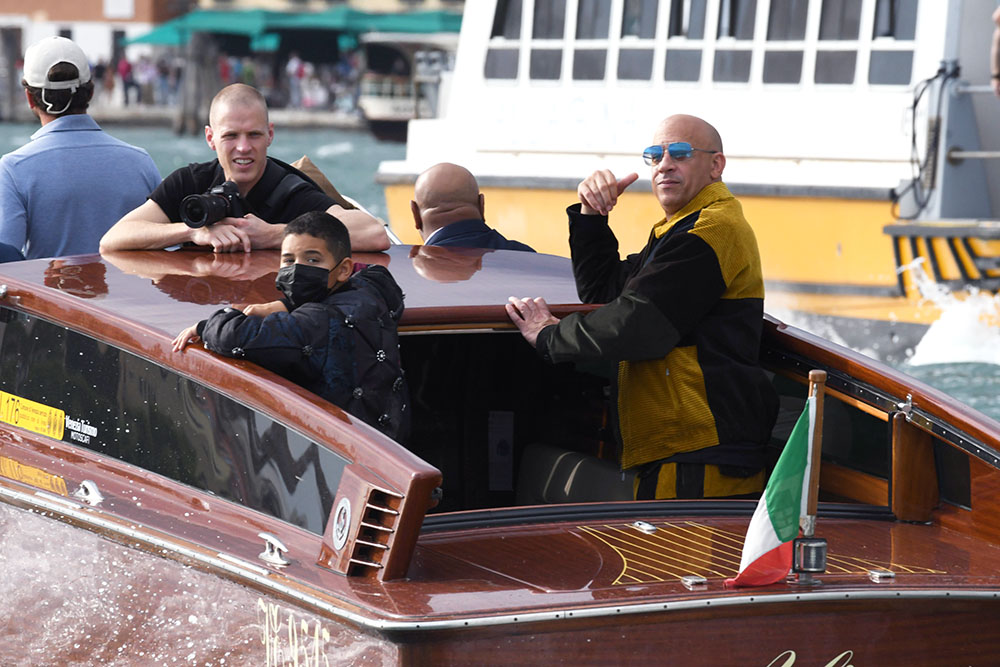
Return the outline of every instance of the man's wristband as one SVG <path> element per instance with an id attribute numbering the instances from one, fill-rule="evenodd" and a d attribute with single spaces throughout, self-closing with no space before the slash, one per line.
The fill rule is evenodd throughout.
<path id="1" fill-rule="evenodd" d="M 991 79 L 996 80 L 1000 80 L 1000 73 L 995 73 L 991 75 Z"/>

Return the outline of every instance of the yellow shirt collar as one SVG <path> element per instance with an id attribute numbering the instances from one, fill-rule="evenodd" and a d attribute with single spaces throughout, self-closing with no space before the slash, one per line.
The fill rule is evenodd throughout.
<path id="1" fill-rule="evenodd" d="M 724 183 L 720 181 L 711 183 L 704 187 L 690 202 L 668 219 L 664 218 L 653 226 L 653 231 L 656 238 L 662 237 L 676 222 L 709 205 L 725 199 L 732 199 L 733 195 Z"/>

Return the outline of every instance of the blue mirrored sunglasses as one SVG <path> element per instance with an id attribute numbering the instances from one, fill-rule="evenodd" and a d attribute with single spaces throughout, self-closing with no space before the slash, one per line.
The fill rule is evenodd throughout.
<path id="1" fill-rule="evenodd" d="M 703 152 L 713 154 L 719 152 L 712 150 L 693 148 L 689 142 L 674 142 L 666 145 L 666 150 L 673 161 L 683 161 L 693 157 L 694 152 Z M 648 146 L 643 152 L 642 155 L 644 162 L 648 165 L 653 165 L 657 164 L 662 160 L 664 153 L 664 147 L 660 145 Z"/>

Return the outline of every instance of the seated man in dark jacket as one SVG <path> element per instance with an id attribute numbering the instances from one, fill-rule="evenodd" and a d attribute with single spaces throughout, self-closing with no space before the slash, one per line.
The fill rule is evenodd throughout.
<path id="1" fill-rule="evenodd" d="M 511 298 L 506 310 L 524 336 L 546 362 L 612 362 L 617 368 L 617 401 L 622 470 L 636 470 L 636 499 L 660 499 L 745 496 L 764 490 L 766 449 L 778 410 L 778 396 L 759 360 L 763 318 L 764 284 L 756 237 L 738 202 L 721 179 L 726 161 L 719 132 L 702 118 L 676 114 L 663 120 L 642 155 L 664 217 L 653 223 L 643 251 L 622 258 L 608 216 L 625 190 L 639 178 L 636 172 L 618 179 L 610 170 L 597 170 L 578 185 L 579 202 L 567 208 L 574 275 L 581 302 L 606 304 L 588 313 L 574 313 L 561 320 L 552 315 L 543 299 Z"/>
<path id="2" fill-rule="evenodd" d="M 438 163 L 420 174 L 416 182 L 411 208 L 416 227 L 427 246 L 454 246 L 474 248 L 503 249 L 534 252 L 533 248 L 514 240 L 509 240 L 484 222 L 484 198 L 473 175 L 463 167 L 448 163 Z"/>
<path id="3" fill-rule="evenodd" d="M 326 212 L 308 212 L 291 221 L 285 228 L 276 286 L 285 297 L 269 303 L 226 308 L 181 332 L 173 341 L 176 352 L 201 337 L 207 349 L 226 356 L 245 358 L 280 374 L 323 397 L 399 441 L 405 441 L 409 429 L 408 390 L 400 367 L 397 324 L 403 310 L 403 293 L 386 268 L 373 264 L 353 274 L 350 239 L 344 224 Z"/>

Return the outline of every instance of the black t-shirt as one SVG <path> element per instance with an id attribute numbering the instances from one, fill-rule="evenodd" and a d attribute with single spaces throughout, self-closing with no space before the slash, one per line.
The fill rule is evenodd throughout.
<path id="1" fill-rule="evenodd" d="M 299 171 L 272 158 L 267 158 L 267 165 L 261 178 L 245 198 L 251 212 L 269 223 L 287 223 L 303 213 L 311 211 L 325 211 L 336 202 Z M 171 222 L 181 221 L 180 204 L 185 197 L 192 194 L 202 194 L 225 181 L 224 170 L 216 159 L 205 163 L 192 163 L 169 174 L 148 197 L 159 205 Z M 302 177 L 305 183 L 297 183 L 287 196 L 281 197 L 279 201 L 268 201 L 273 192 L 288 172 Z"/>

